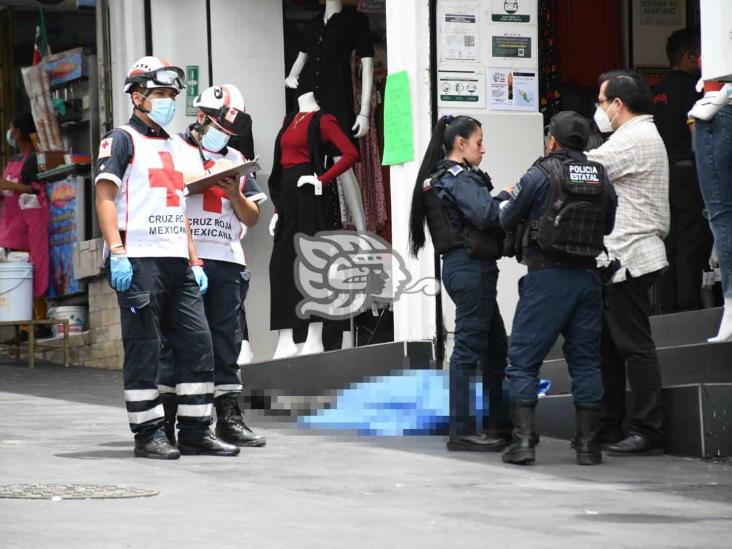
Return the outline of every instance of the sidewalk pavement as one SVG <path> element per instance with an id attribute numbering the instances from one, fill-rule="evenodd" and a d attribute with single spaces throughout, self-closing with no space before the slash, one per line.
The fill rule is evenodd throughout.
<path id="1" fill-rule="evenodd" d="M 732 465 L 672 457 L 608 458 L 598 467 L 578 467 L 566 441 L 543 439 L 538 449 L 537 466 L 506 466 L 496 454 L 447 453 L 442 437 L 364 437 L 334 432 L 299 431 L 293 424 L 257 416 L 249 422 L 267 436 L 267 447 L 246 449 L 237 458 L 187 457 L 170 462 L 132 458 L 132 437 L 126 424 L 120 372 L 43 365 L 33 370 L 9 361 L 0 363 L 0 485 L 30 483 L 117 485 L 159 491 L 158 496 L 130 499 L 82 500 L 40 500 L 0 499 L 0 544 L 3 548 L 200 547 L 334 548 L 351 547 L 407 548 L 568 547 L 618 548 L 725 547 L 732 538 Z"/>

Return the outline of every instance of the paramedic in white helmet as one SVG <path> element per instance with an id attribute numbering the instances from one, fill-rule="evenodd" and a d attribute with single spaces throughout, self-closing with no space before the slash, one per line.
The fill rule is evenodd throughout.
<path id="1" fill-rule="evenodd" d="M 206 277 L 200 265 L 182 207 L 183 173 L 191 169 L 179 139 L 171 137 L 164 129 L 174 118 L 176 96 L 184 87 L 183 71 L 160 58 L 147 56 L 140 59 L 128 70 L 124 92 L 129 93 L 134 110 L 128 124 L 114 129 L 102 139 L 95 168 L 96 206 L 100 227 L 110 254 L 108 265 L 111 286 L 117 291 L 124 349 L 124 393 L 129 425 L 135 437 L 134 456 L 158 459 L 177 459 L 182 454 L 237 455 L 240 448 L 218 440 L 211 430 L 213 395 L 213 353 L 210 333 L 205 318 L 201 294 L 206 288 Z M 176 358 L 178 416 L 180 431 L 178 449 L 168 443 L 163 426 L 164 413 L 156 383 L 162 337 L 171 345 Z"/>
<path id="2" fill-rule="evenodd" d="M 238 401 L 242 388 L 240 368 L 237 362 L 243 339 L 243 298 L 250 282 L 241 242 L 245 228 L 254 226 L 259 218 L 259 205 L 267 199 L 250 173 L 245 176 L 224 178 L 203 192 L 185 196 L 185 212 L 190 223 L 192 236 L 209 283 L 204 299 L 205 313 L 212 336 L 214 363 L 214 401 L 216 412 L 216 434 L 221 440 L 238 446 L 257 447 L 266 445 L 264 437 L 255 433 L 245 424 Z M 197 120 L 184 132 L 177 136 L 193 161 L 199 161 L 206 170 L 219 162 L 237 164 L 244 162 L 243 154 L 227 145 L 230 137 L 247 133 L 252 119 L 246 114 L 242 95 L 234 85 L 211 86 L 192 102 L 197 108 Z M 165 413 L 165 430 L 170 442 L 175 441 L 176 402 L 174 392 L 177 381 L 173 357 L 166 343 L 158 376 L 158 384 Z"/>

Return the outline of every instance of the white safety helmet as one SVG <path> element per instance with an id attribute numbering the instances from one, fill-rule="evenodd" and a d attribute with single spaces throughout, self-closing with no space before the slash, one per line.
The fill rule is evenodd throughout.
<path id="1" fill-rule="evenodd" d="M 241 135 L 250 117 L 246 113 L 243 96 L 238 88 L 231 83 L 207 88 L 193 100 L 193 105 L 204 113 L 227 133 L 231 135 Z"/>
<path id="2" fill-rule="evenodd" d="M 182 69 L 178 67 L 170 65 L 167 61 L 158 57 L 150 56 L 145 56 L 134 63 L 130 68 L 126 76 L 124 90 L 127 93 L 131 93 L 135 85 L 145 89 L 164 88 L 172 88 L 179 94 L 185 87 L 185 75 Z"/>

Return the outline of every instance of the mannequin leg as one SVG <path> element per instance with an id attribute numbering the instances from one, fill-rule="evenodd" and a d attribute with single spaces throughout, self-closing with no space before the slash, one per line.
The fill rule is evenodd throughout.
<path id="1" fill-rule="evenodd" d="M 361 189 L 353 169 L 350 169 L 337 178 L 344 192 L 344 197 L 356 230 L 360 232 L 367 231 Z M 353 348 L 353 344 L 354 336 L 352 332 L 343 332 L 342 349 Z M 341 158 L 337 156 L 334 160 L 337 161 Z"/>
<path id="2" fill-rule="evenodd" d="M 323 322 L 314 322 L 309 324 L 307 338 L 300 355 L 305 355 L 325 352 L 324 351 L 324 347 L 322 339 L 323 326 Z"/>
<path id="3" fill-rule="evenodd" d="M 293 339 L 293 329 L 283 329 L 278 331 L 278 343 L 274 354 L 273 359 L 287 358 L 297 354 L 297 348 Z"/>
<path id="4" fill-rule="evenodd" d="M 243 340 L 242 343 L 240 352 L 237 361 L 238 364 L 241 365 L 249 364 L 253 361 L 254 355 L 250 342 L 247 340 Z"/>
<path id="5" fill-rule="evenodd" d="M 342 335 L 342 344 L 341 349 L 349 349 L 354 347 L 354 339 L 352 331 L 345 331 Z"/>

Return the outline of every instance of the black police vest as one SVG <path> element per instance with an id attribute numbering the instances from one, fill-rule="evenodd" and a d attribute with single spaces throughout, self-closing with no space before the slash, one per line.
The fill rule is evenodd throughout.
<path id="1" fill-rule="evenodd" d="M 536 165 L 548 175 L 551 186 L 548 196 L 547 205 L 540 219 L 531 222 L 530 238 L 535 241 L 544 252 L 579 258 L 596 258 L 604 249 L 604 237 L 607 215 L 604 167 L 599 163 L 586 160 L 577 160 L 559 155 L 552 155 L 542 160 Z"/>
<path id="2" fill-rule="evenodd" d="M 462 218 L 462 226 L 459 231 L 454 227 L 442 202 L 435 191 L 441 186 L 440 181 L 449 168 L 457 164 L 447 164 L 424 181 L 422 190 L 423 204 L 428 227 L 435 249 L 439 254 L 443 254 L 450 250 L 461 247 L 466 249 L 470 257 L 496 259 L 502 257 L 504 234 L 499 226 L 486 230 L 481 230 L 474 226 L 466 219 Z"/>

